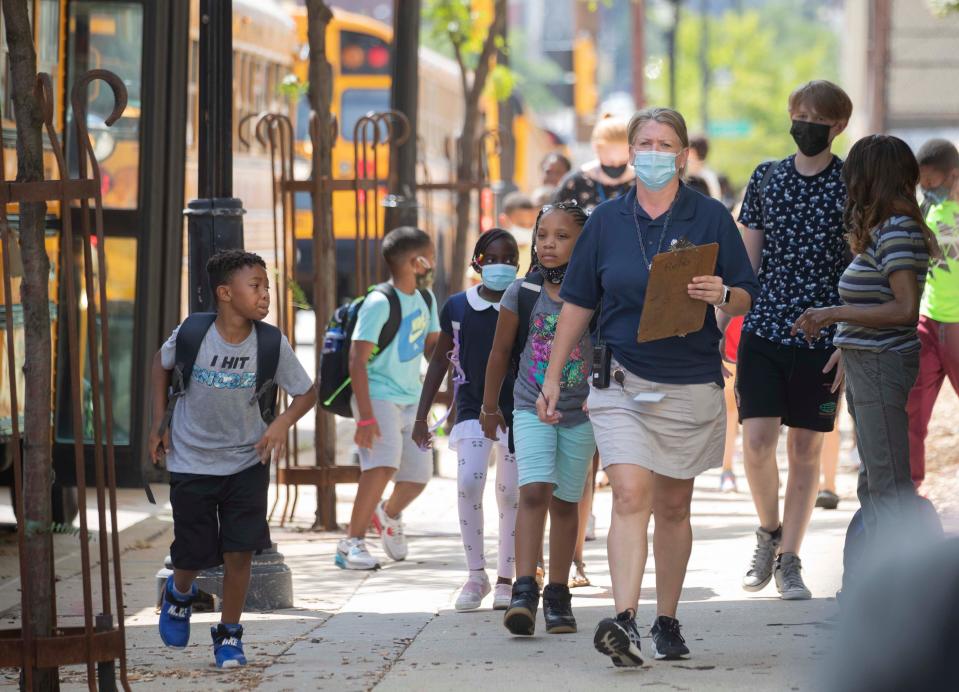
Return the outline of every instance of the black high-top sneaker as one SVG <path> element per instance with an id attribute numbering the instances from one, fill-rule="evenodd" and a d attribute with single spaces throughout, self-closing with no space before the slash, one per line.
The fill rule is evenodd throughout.
<path id="1" fill-rule="evenodd" d="M 547 632 L 552 634 L 573 633 L 577 632 L 577 624 L 571 608 L 571 592 L 566 584 L 551 584 L 546 585 L 542 595 L 544 618 Z"/>
<path id="2" fill-rule="evenodd" d="M 513 586 L 511 602 L 504 616 L 504 625 L 514 635 L 532 636 L 535 631 L 535 618 L 538 606 L 540 593 L 534 577 L 530 576 L 525 576 L 517 579 Z"/>

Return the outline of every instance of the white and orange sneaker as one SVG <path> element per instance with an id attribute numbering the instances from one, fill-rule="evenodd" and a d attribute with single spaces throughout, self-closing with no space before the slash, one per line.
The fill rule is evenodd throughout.
<path id="1" fill-rule="evenodd" d="M 408 550 L 407 543 L 404 533 L 404 526 L 401 515 L 395 518 L 390 518 L 385 510 L 385 500 L 376 506 L 372 521 L 374 528 L 380 535 L 384 552 L 394 561 L 403 561 L 407 556 Z"/>

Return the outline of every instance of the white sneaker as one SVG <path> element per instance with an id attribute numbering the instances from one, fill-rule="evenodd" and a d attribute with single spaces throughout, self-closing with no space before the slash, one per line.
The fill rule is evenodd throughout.
<path id="1" fill-rule="evenodd" d="M 380 534 L 384 551 L 393 561 L 402 561 L 407 557 L 408 549 L 404 533 L 404 526 L 401 515 L 394 519 L 389 517 L 385 510 L 385 500 L 376 506 L 373 519 L 374 527 Z"/>
<path id="2" fill-rule="evenodd" d="M 479 608 L 484 597 L 490 592 L 491 588 L 489 580 L 485 575 L 479 576 L 473 576 L 471 575 L 464 584 L 456 601 L 454 606 L 457 611 L 467 611 Z"/>
<path id="3" fill-rule="evenodd" d="M 494 588 L 493 610 L 507 610 L 510 604 L 512 596 L 512 584 L 497 583 Z"/>
<path id="4" fill-rule="evenodd" d="M 591 541 L 595 540 L 595 515 L 590 514 L 587 523 L 585 534 L 585 541 Z"/>
<path id="5" fill-rule="evenodd" d="M 379 564 L 366 548 L 365 541 L 361 538 L 342 538 L 338 543 L 335 558 L 335 564 L 342 569 L 357 570 L 374 570 L 380 568 Z"/>

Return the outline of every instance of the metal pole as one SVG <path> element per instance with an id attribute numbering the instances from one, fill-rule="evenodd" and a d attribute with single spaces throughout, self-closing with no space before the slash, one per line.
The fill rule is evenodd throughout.
<path id="1" fill-rule="evenodd" d="M 514 135 L 514 119 L 516 115 L 516 100 L 512 95 L 498 104 L 498 115 L 497 119 L 502 135 L 499 139 L 499 180 L 492 185 L 496 202 L 496 216 L 498 216 L 504 196 L 518 189 L 515 183 L 516 153 Z M 510 57 L 507 50 L 509 29 L 508 22 L 503 22 L 500 34 L 501 44 L 497 51 L 495 64 L 510 68 Z"/>
<path id="2" fill-rule="evenodd" d="M 645 5 L 644 0 L 632 0 L 632 58 L 633 96 L 636 108 L 641 110 L 645 105 L 645 65 L 646 61 L 644 35 L 645 25 Z"/>
<path id="3" fill-rule="evenodd" d="M 709 0 L 700 0 L 701 29 L 702 33 L 700 44 L 701 95 L 701 127 L 704 132 L 708 132 L 709 120 L 709 104 L 708 99 L 711 80 L 709 61 L 709 42 L 710 38 L 709 25 Z"/>
<path id="4" fill-rule="evenodd" d="M 390 150 L 390 168 L 389 195 L 382 201 L 386 209 L 384 230 L 388 231 L 399 226 L 417 226 L 418 207 L 416 189 L 418 85 L 418 57 L 421 5 L 421 0 L 394 0 L 394 36 L 391 73 L 391 109 L 403 113 L 409 121 L 411 136 L 400 142 L 392 140 Z"/>
<path id="5" fill-rule="evenodd" d="M 206 263 L 213 254 L 224 249 L 243 248 L 242 201 L 232 197 L 232 93 L 233 83 L 232 0 L 200 0 L 199 55 L 198 199 L 192 200 L 185 211 L 188 218 L 190 312 L 215 310 L 215 303 L 206 270 Z"/>
<path id="6" fill-rule="evenodd" d="M 667 39 L 669 62 L 669 104 L 671 108 L 677 108 L 676 84 L 677 68 L 676 70 L 677 47 L 677 41 L 680 18 L 680 4 L 681 0 L 670 0 L 673 7 L 673 22 L 671 28 L 668 32 Z"/>

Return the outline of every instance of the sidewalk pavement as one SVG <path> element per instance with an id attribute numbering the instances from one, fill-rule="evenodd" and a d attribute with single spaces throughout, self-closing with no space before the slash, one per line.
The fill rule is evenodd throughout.
<path id="1" fill-rule="evenodd" d="M 332 566 L 336 542 L 342 534 L 309 532 L 314 504 L 312 489 L 302 487 L 295 521 L 283 528 L 273 526 L 273 536 L 293 572 L 295 607 L 288 610 L 244 615 L 245 643 L 250 665 L 238 671 L 222 672 L 213 667 L 208 627 L 219 619 L 215 613 L 195 614 L 192 643 L 184 652 L 162 648 L 157 633 L 155 573 L 162 567 L 173 531 L 165 487 L 154 485 L 158 506 L 147 505 L 141 491 L 121 491 L 126 528 L 121 530 L 129 674 L 136 689 L 206 689 L 212 685 L 234 689 L 281 690 L 428 690 L 513 688 L 520 682 L 525 690 L 591 690 L 655 684 L 690 690 L 815 690 L 820 658 L 829 652 L 837 607 L 833 595 L 840 585 L 843 535 L 856 504 L 852 473 L 841 474 L 839 511 L 816 510 L 803 549 L 804 575 L 815 599 L 803 602 L 782 602 L 772 584 L 759 594 L 746 594 L 738 584 L 751 556 L 756 517 L 748 493 L 719 494 L 717 472 L 706 473 L 698 480 L 693 503 L 694 546 L 679 614 L 693 656 L 680 662 L 650 662 L 638 670 L 618 670 L 592 648 L 592 631 L 598 620 L 613 613 L 604 541 L 609 522 L 611 494 L 607 489 L 596 494 L 597 540 L 586 544 L 585 562 L 594 586 L 574 590 L 574 608 L 580 631 L 572 635 L 545 635 L 540 614 L 535 638 L 512 639 L 501 625 L 502 613 L 490 611 L 490 596 L 479 611 L 458 614 L 451 607 L 466 572 L 456 516 L 455 458 L 444 453 L 438 477 L 406 513 L 411 556 L 403 563 L 386 562 L 378 572 L 347 572 Z M 77 554 L 69 551 L 71 536 L 58 536 L 59 611 L 65 624 L 80 623 L 80 570 Z M 19 598 L 14 539 L 0 544 L 0 615 L 9 627 L 16 622 Z M 654 562 L 651 550 L 639 615 L 644 635 L 655 614 Z M 487 556 L 495 556 L 495 501 L 491 482 L 487 488 Z M 64 689 L 83 689 L 83 667 L 62 669 Z M 348 520 L 354 486 L 339 487 L 339 521 Z M 0 685 L 16 685 L 16 671 L 5 669 Z M 371 549 L 385 560 L 378 540 L 370 538 Z"/>

